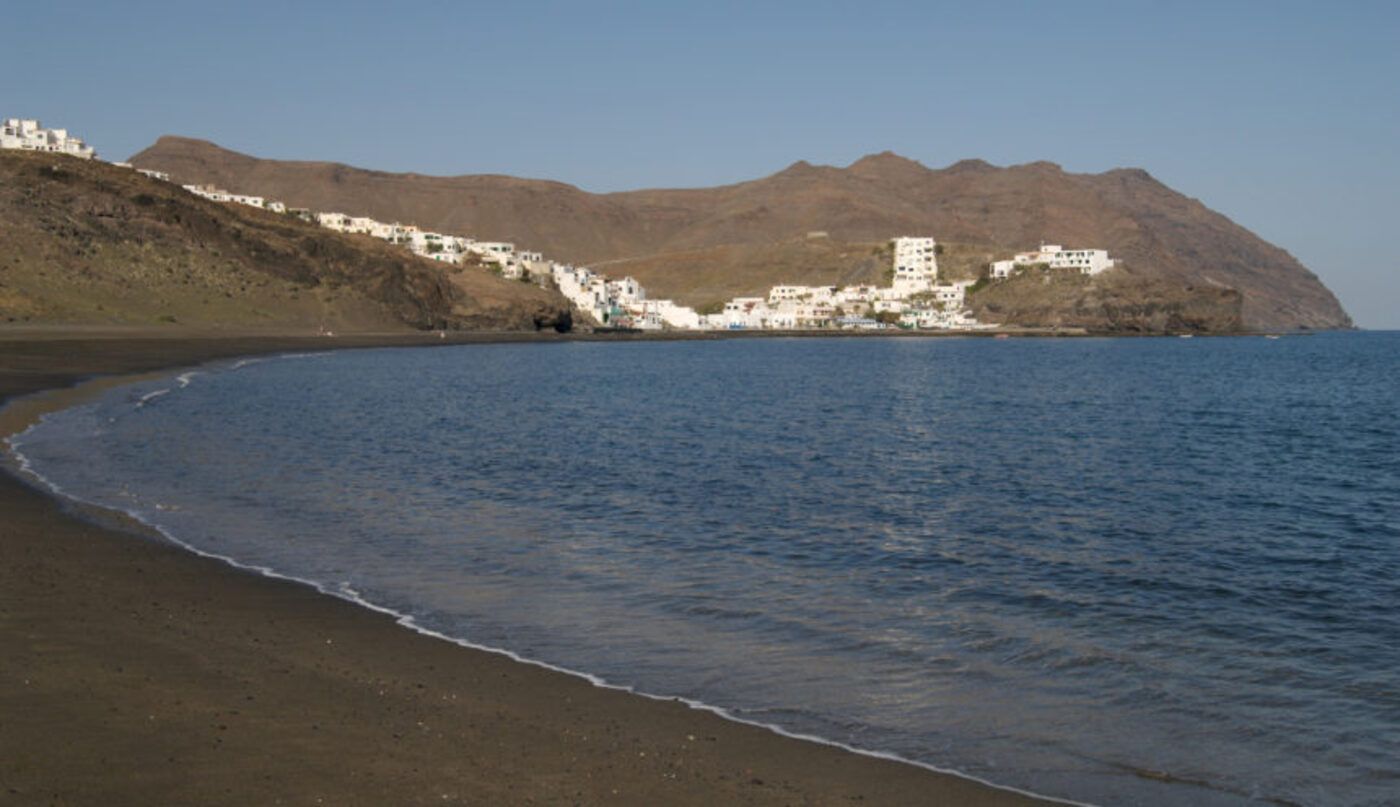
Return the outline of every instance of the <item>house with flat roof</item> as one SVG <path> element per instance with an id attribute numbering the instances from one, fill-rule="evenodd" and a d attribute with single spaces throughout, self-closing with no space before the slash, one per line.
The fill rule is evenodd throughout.
<path id="1" fill-rule="evenodd" d="M 95 150 L 79 138 L 73 136 L 65 129 L 44 129 L 37 119 L 9 118 L 0 123 L 0 148 L 51 153 L 65 154 L 83 159 L 93 159 L 96 155 Z"/>

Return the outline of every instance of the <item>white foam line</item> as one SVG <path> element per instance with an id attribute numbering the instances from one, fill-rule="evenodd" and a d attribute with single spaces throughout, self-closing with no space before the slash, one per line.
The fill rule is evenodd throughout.
<path id="1" fill-rule="evenodd" d="M 171 392 L 171 388 L 163 388 L 148 393 L 140 397 L 136 404 L 136 408 L 140 408 L 145 406 L 151 401 L 155 399 Z"/>
<path id="2" fill-rule="evenodd" d="M 629 685 L 616 684 L 594 674 L 527 657 L 508 649 L 478 643 L 443 633 L 419 624 L 413 616 L 370 601 L 345 583 L 333 587 L 318 581 L 280 572 L 270 567 L 243 563 L 229 556 L 201 549 L 179 538 L 166 528 L 151 521 L 138 512 L 92 501 L 68 493 L 33 469 L 28 459 L 16 449 L 12 440 L 8 440 L 11 454 L 18 458 L 21 471 L 32 476 L 56 494 L 84 505 L 120 512 L 150 528 L 172 543 L 198 556 L 219 561 L 237 569 L 254 572 L 265 577 L 306 585 L 319 592 L 393 618 L 397 624 L 419 634 L 470 649 L 505 656 L 513 661 L 582 679 L 599 688 L 623 692 L 655 701 L 681 703 L 694 710 L 710 713 L 731 722 L 760 728 L 784 737 L 836 748 L 857 755 L 905 764 L 940 774 L 952 776 L 1003 791 L 1074 807 L 1096 807 L 1090 803 L 1050 796 L 998 783 L 955 769 L 909 759 L 890 752 L 862 748 L 815 735 L 792 731 L 779 725 L 740 717 L 727 709 L 689 697 L 661 695 L 640 691 Z"/>
<path id="3" fill-rule="evenodd" d="M 234 362 L 229 366 L 228 370 L 238 370 L 248 366 L 274 360 L 288 360 L 314 358 L 331 355 L 334 351 L 315 351 L 311 352 L 297 352 L 277 354 L 268 356 L 257 356 L 240 359 Z"/>
<path id="4" fill-rule="evenodd" d="M 152 522 L 138 512 L 93 501 L 69 493 L 34 469 L 30 460 L 19 449 L 19 440 L 43 422 L 46 415 L 26 430 L 5 440 L 9 453 L 17 462 L 20 472 L 31 476 L 56 495 L 84 505 L 122 513 L 153 530 L 170 542 L 198 556 L 219 561 L 237 569 L 254 572 L 266 577 L 306 585 L 319 592 L 393 618 L 395 623 L 419 634 L 470 649 L 505 656 L 513 661 L 582 679 L 599 688 L 623 692 L 656 701 L 681 703 L 694 710 L 710 713 L 731 722 L 760 728 L 784 737 L 836 748 L 857 755 L 909 765 L 939 774 L 952 776 L 1002 791 L 1073 807 L 1097 807 L 1091 803 L 1056 797 L 998 783 L 958 770 L 906 758 L 890 752 L 862 748 L 815 735 L 792 731 L 779 725 L 740 717 L 727 709 L 692 698 L 654 694 L 640 691 L 631 686 L 612 683 L 597 675 L 526 657 L 508 649 L 481 644 L 446 634 L 419 624 L 414 617 L 366 599 L 346 583 L 332 588 L 318 581 L 279 572 L 269 567 L 243 563 L 229 556 L 201 549 L 179 538 L 166 528 Z M 231 369 L 236 369 L 266 358 L 239 360 Z M 303 358 L 329 354 L 327 353 L 287 354 L 288 358 Z"/>

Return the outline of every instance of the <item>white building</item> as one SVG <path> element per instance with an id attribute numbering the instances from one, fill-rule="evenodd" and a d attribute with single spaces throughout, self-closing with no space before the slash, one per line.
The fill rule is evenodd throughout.
<path id="1" fill-rule="evenodd" d="M 261 208 L 265 207 L 265 201 L 263 197 L 243 195 L 228 193 L 228 201 L 253 207 Z"/>
<path id="2" fill-rule="evenodd" d="M 754 297 L 737 297 L 726 303 L 721 314 L 723 326 L 730 329 L 760 329 L 766 327 L 770 314 L 770 310 L 764 298 Z"/>
<path id="3" fill-rule="evenodd" d="M 1109 258 L 1106 250 L 1092 249 L 1064 250 L 1060 245 L 1042 244 L 1037 251 L 1018 253 L 1010 262 L 1000 261 L 992 265 L 992 277 L 997 278 L 1008 277 L 1016 265 L 1046 264 L 1055 269 L 1074 269 L 1085 275 L 1095 275 L 1116 266 L 1116 261 Z"/>
<path id="4" fill-rule="evenodd" d="M 771 288 L 767 299 L 770 305 L 785 301 L 832 302 L 836 293 L 834 287 L 826 286 L 779 285 Z"/>
<path id="5" fill-rule="evenodd" d="M 627 305 L 639 302 L 645 299 L 645 290 L 635 278 L 628 276 L 619 280 L 607 282 L 607 292 L 610 299 L 620 305 Z"/>
<path id="6" fill-rule="evenodd" d="M 680 305 L 670 300 L 652 300 L 647 303 L 654 306 L 656 311 L 666 324 L 673 328 L 691 330 L 696 330 L 704 328 L 706 324 L 694 308 Z"/>
<path id="7" fill-rule="evenodd" d="M 66 129 L 43 129 L 38 120 L 13 118 L 4 120 L 0 127 L 0 149 L 12 149 L 65 154 L 84 159 L 91 159 L 96 156 L 93 148 L 87 145 L 80 139 L 70 135 Z"/>
<path id="8" fill-rule="evenodd" d="M 183 189 L 197 196 L 216 202 L 226 203 L 232 201 L 232 195 L 226 191 L 217 188 L 211 185 L 182 185 Z"/>
<path id="9" fill-rule="evenodd" d="M 514 256 L 515 250 L 514 244 L 506 242 L 474 242 L 468 247 L 471 251 L 479 255 L 485 260 L 493 262 L 503 262 L 505 258 Z"/>
<path id="10" fill-rule="evenodd" d="M 319 226 L 339 232 L 345 232 L 349 221 L 350 217 L 344 214 L 336 212 L 318 212 L 314 214 L 316 222 Z M 185 187 L 189 189 L 190 185 Z"/>
<path id="11" fill-rule="evenodd" d="M 898 237 L 894 241 L 893 267 L 894 271 L 893 289 L 906 295 L 926 290 L 937 280 L 936 244 L 933 237 Z"/>

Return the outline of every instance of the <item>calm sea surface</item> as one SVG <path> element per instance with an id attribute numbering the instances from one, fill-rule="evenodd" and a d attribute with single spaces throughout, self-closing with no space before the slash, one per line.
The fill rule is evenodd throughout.
<path id="1" fill-rule="evenodd" d="M 15 442 L 34 470 L 71 495 L 132 512 L 196 549 L 308 580 L 410 616 L 423 627 L 660 695 L 688 697 L 750 719 L 1056 796 L 1113 804 L 1211 805 L 1267 801 L 1323 805 L 1400 804 L 1400 334 L 1342 334 L 1309 337 L 1139 340 L 813 339 L 662 343 L 511 345 L 347 352 L 214 365 L 194 374 L 116 389 L 95 403 L 54 415 Z"/>

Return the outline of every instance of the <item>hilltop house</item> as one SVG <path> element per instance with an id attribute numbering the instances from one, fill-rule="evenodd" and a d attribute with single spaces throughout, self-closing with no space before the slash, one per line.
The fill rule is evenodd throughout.
<path id="1" fill-rule="evenodd" d="M 38 120 L 13 118 L 4 120 L 0 128 L 0 148 L 65 154 L 83 159 L 91 159 L 96 156 L 95 150 L 76 137 L 71 136 L 66 129 L 43 129 Z"/>
<path id="2" fill-rule="evenodd" d="M 1106 250 L 1094 249 L 1064 250 L 1060 245 L 1042 244 L 1037 251 L 1016 254 L 1011 260 L 998 261 L 991 264 L 990 274 L 993 279 L 1004 279 L 1011 276 L 1017 266 L 1045 264 L 1054 269 L 1074 269 L 1085 275 L 1096 275 L 1117 265 L 1116 261 L 1109 258 Z"/>

